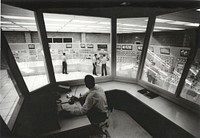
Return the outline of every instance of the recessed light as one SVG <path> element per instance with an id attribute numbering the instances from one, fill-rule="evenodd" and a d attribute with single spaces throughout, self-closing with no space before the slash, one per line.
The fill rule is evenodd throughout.
<path id="1" fill-rule="evenodd" d="M 98 23 L 96 21 L 92 21 L 82 20 L 72 20 L 72 22 L 79 23 Z"/>
<path id="2" fill-rule="evenodd" d="M 123 2 L 119 5 L 124 6 L 128 6 L 132 3 L 128 2 Z"/>

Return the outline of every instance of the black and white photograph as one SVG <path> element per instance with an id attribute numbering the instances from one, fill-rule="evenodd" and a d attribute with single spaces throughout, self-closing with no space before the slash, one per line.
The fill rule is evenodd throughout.
<path id="1" fill-rule="evenodd" d="M 200 0 L 130 0 L 126 1 L 120 0 L 1 0 L 1 63 L 0 76 L 1 80 L 0 95 L 0 138 L 6 138 L 131 138 L 200 138 Z"/>

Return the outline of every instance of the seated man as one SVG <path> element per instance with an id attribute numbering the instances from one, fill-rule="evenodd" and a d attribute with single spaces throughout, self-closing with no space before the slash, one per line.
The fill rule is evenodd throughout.
<path id="1" fill-rule="evenodd" d="M 86 75 L 84 80 L 86 86 L 89 90 L 88 92 L 79 98 L 73 97 L 72 100 L 77 101 L 82 101 L 82 106 L 80 106 L 77 108 L 72 108 L 70 111 L 68 110 L 72 115 L 82 115 L 87 114 L 88 117 L 92 124 L 94 123 L 98 123 L 97 124 L 105 120 L 107 116 L 107 103 L 105 94 L 103 89 L 99 86 L 95 85 L 95 81 L 94 77 L 90 75 Z"/>

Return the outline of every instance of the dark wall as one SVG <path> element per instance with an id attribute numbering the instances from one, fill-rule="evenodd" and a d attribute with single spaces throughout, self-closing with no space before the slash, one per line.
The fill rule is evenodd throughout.
<path id="1" fill-rule="evenodd" d="M 153 45 L 157 45 L 162 46 L 160 45 L 166 46 L 185 47 L 191 47 L 195 41 L 195 31 L 193 30 L 185 30 L 181 31 L 177 31 L 159 32 L 154 32 L 151 40 L 151 44 Z M 136 42 L 137 41 L 139 41 L 143 43 L 145 35 L 144 33 L 134 33 L 130 34 L 118 34 L 117 37 L 117 43 L 127 43 L 132 44 Z M 85 39 L 86 43 L 110 43 L 110 34 L 92 33 L 86 33 L 85 35 Z M 24 32 L 5 32 L 5 35 L 9 43 L 24 43 L 26 42 Z M 77 43 L 81 42 L 81 33 L 47 33 L 48 37 L 52 38 L 57 37 L 72 37 L 73 41 L 73 43 Z M 37 32 L 30 32 L 32 43 L 39 43 L 39 40 Z"/>
<path id="2" fill-rule="evenodd" d="M 167 46 L 182 47 L 191 47 L 195 41 L 195 30 L 184 30 L 182 31 L 177 31 L 159 32 L 154 32 L 151 41 L 151 45 Z M 135 43 L 135 41 L 141 41 L 143 43 L 145 35 L 144 33 L 135 33 L 131 34 L 118 34 L 117 37 L 117 43 Z"/>
<path id="3" fill-rule="evenodd" d="M 106 34 L 96 33 L 87 33 L 86 36 L 86 42 L 91 43 L 110 43 L 110 34 Z"/>
<path id="4" fill-rule="evenodd" d="M 86 33 L 85 38 L 86 43 L 110 43 L 110 34 L 90 33 Z M 8 40 L 8 43 L 26 43 L 25 33 L 23 32 L 4 32 L 5 35 L 7 40 Z M 55 37 L 64 38 L 72 38 L 73 43 L 80 43 L 81 41 L 81 33 L 64 33 L 60 32 L 62 33 L 47 33 L 47 36 L 50 38 L 57 38 Z M 39 43 L 39 37 L 37 32 L 30 32 L 30 36 L 31 36 L 32 43 Z"/>
<path id="5" fill-rule="evenodd" d="M 25 39 L 25 33 L 23 32 L 4 32 L 5 35 L 8 42 L 9 43 L 25 43 L 26 42 Z"/>

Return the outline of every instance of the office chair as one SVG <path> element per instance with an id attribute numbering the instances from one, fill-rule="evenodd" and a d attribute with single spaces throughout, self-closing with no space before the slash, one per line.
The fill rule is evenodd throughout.
<path id="1" fill-rule="evenodd" d="M 99 122 L 92 122 L 92 126 L 93 125 L 95 129 L 94 131 L 90 137 L 92 137 L 95 133 L 96 132 L 98 131 L 102 134 L 107 138 L 110 138 L 111 137 L 108 131 L 107 130 L 108 126 L 109 128 L 109 124 L 108 121 L 109 123 L 109 118 L 111 115 L 113 111 L 114 107 L 114 103 L 112 99 L 113 99 L 108 91 L 105 91 L 105 93 L 108 105 L 107 109 L 108 109 L 106 113 L 104 114 L 102 114 L 102 120 Z"/>

